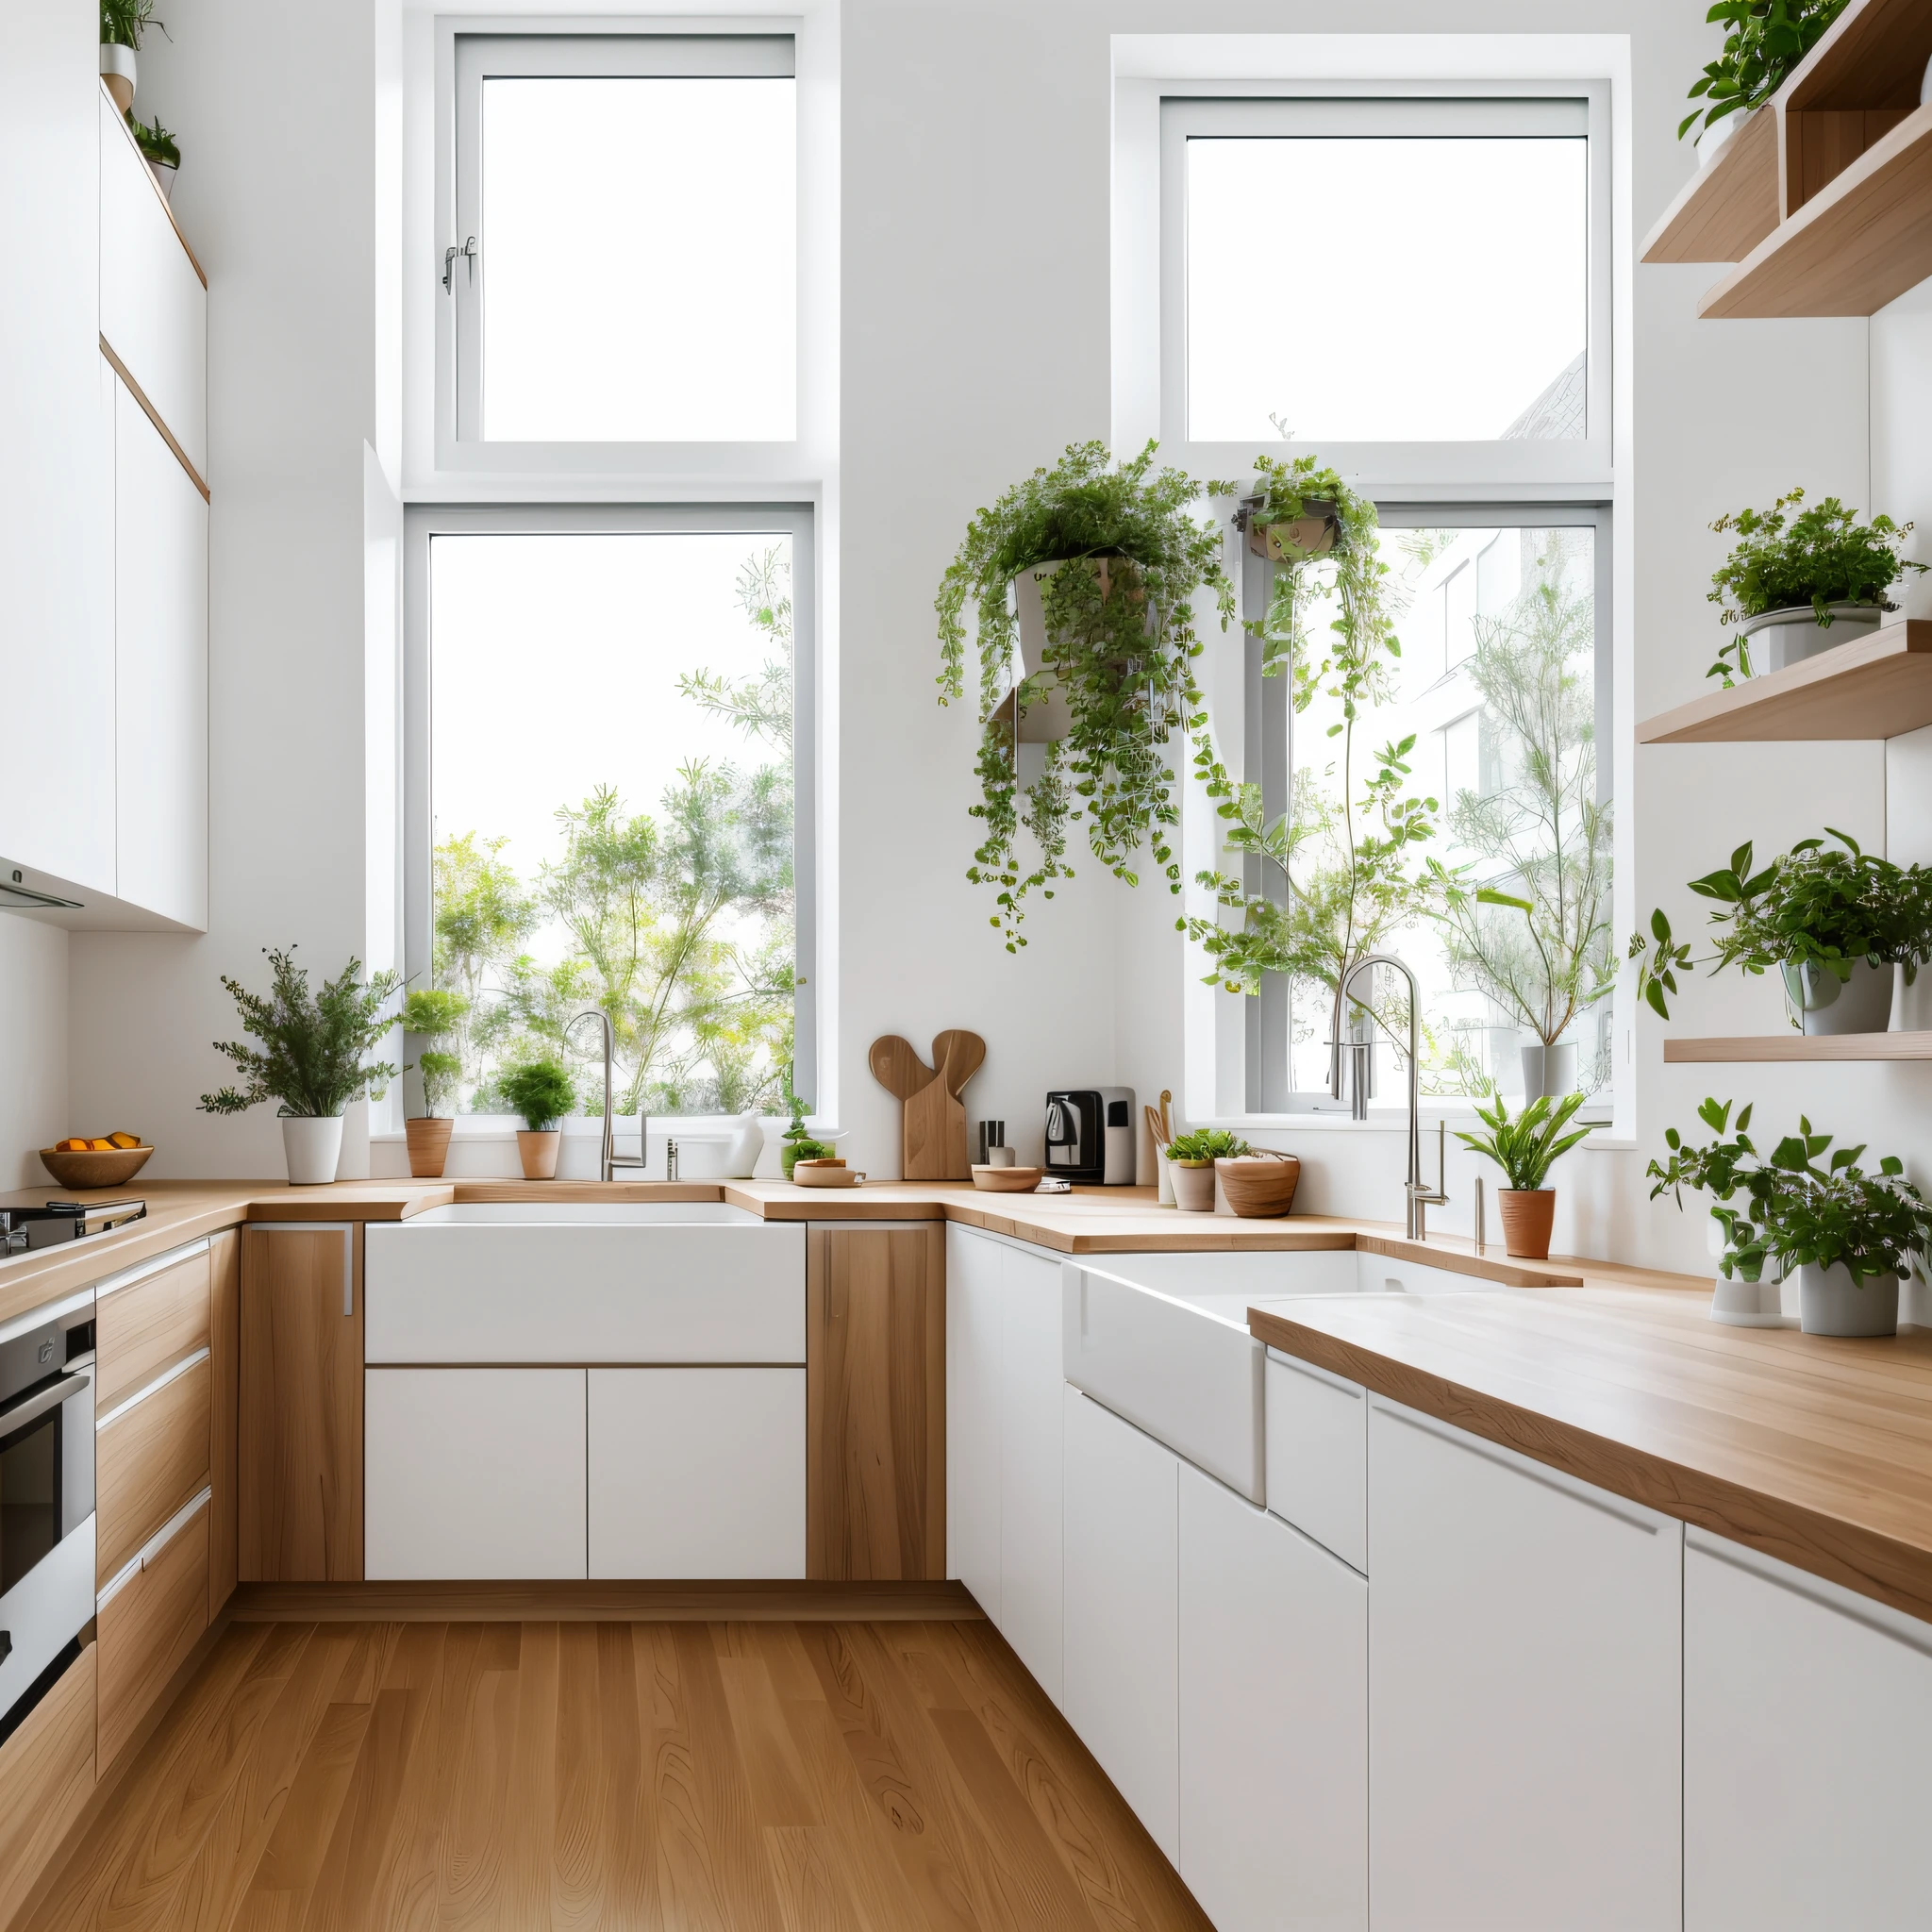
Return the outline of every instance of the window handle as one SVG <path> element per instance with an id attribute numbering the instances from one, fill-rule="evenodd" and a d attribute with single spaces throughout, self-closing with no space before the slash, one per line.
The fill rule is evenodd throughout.
<path id="1" fill-rule="evenodd" d="M 442 284 L 446 291 L 453 291 L 452 279 L 454 263 L 457 258 L 466 258 L 468 265 L 470 285 L 474 288 L 475 265 L 477 255 L 476 238 L 471 234 L 462 246 L 449 245 L 445 250 Z"/>

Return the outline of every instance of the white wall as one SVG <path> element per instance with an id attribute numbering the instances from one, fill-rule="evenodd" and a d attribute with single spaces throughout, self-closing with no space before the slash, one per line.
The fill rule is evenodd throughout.
<path id="1" fill-rule="evenodd" d="M 120 1124 L 104 1120 L 92 1128 L 77 1128 L 70 1112 L 67 1048 L 69 934 L 27 917 L 0 917 L 0 1012 L 8 1016 L 11 1043 L 6 1081 L 0 1084 L 0 1191 L 49 1188 L 49 1179 L 35 1152 L 77 1130 L 106 1135 Z"/>

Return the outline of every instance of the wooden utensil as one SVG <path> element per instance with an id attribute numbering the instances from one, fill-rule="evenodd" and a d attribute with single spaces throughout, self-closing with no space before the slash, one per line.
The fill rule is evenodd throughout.
<path id="1" fill-rule="evenodd" d="M 985 1058 L 984 1039 L 969 1031 L 954 1028 L 937 1035 L 933 1042 L 934 1065 L 928 1067 L 909 1042 L 900 1036 L 883 1036 L 873 1043 L 868 1061 L 877 1081 L 903 1102 L 903 1177 L 909 1180 L 966 1179 L 970 1176 L 964 1108 L 959 1095 Z"/>

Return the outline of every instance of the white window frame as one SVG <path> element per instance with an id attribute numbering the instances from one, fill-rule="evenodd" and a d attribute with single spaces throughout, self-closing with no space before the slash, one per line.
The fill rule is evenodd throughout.
<path id="1" fill-rule="evenodd" d="M 541 533 L 634 534 L 704 533 L 786 534 L 791 542 L 794 666 L 793 717 L 795 948 L 794 1051 L 796 1091 L 817 1099 L 821 1056 L 819 944 L 823 903 L 819 888 L 817 576 L 816 517 L 810 505 L 734 505 L 409 506 L 405 514 L 404 798 L 404 970 L 411 986 L 430 984 L 433 923 L 431 881 L 433 770 L 428 545 L 439 535 Z"/>
<path id="2" fill-rule="evenodd" d="M 1453 134 L 1474 137 L 1569 131 L 1580 114 L 1588 145 L 1589 265 L 1586 354 L 1586 434 L 1582 439 L 1458 441 L 1282 441 L 1278 454 L 1316 447 L 1324 461 L 1348 477 L 1373 478 L 1377 493 L 1389 488 L 1493 499 L 1605 493 L 1613 474 L 1614 360 L 1609 85 L 1602 80 L 1516 80 L 1460 85 L 1382 81 L 1283 84 L 1207 95 L 1188 90 L 1160 96 L 1159 417 L 1162 444 L 1181 465 L 1196 475 L 1245 475 L 1257 455 L 1254 443 L 1190 440 L 1186 415 L 1185 145 L 1189 138 Z M 1345 230 L 1334 225 L 1325 232 L 1331 243 L 1345 244 Z"/>

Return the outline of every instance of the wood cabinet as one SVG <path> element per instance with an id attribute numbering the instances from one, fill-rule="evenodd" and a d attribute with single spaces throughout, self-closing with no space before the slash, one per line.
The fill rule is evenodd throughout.
<path id="1" fill-rule="evenodd" d="M 232 1595 L 238 1580 L 238 1479 L 240 1357 L 241 1237 L 238 1229 L 224 1229 L 212 1237 L 209 1244 L 210 1471 L 208 1613 L 211 1622 Z"/>
<path id="2" fill-rule="evenodd" d="M 1185 1463 L 1179 1470 L 1178 1753 L 1179 1870 L 1219 1932 L 1273 1932 L 1286 1922 L 1312 1932 L 1365 1932 L 1368 1924 L 1368 1584 L 1362 1576 L 1307 1538 Z"/>
<path id="3" fill-rule="evenodd" d="M 205 1493 L 172 1520 L 142 1552 L 138 1566 L 122 1574 L 102 1596 L 97 1616 L 99 1667 L 97 1762 L 103 1774 L 113 1764 L 208 1627 L 208 1514 Z"/>
<path id="4" fill-rule="evenodd" d="M 107 1584 L 174 1514 L 207 1485 L 209 1472 L 211 1376 L 206 1349 L 148 1391 L 101 1420 L 96 1434 L 96 1541 L 98 1583 Z"/>
<path id="5" fill-rule="evenodd" d="M 209 1244 L 204 1241 L 152 1259 L 96 1285 L 96 1417 L 104 1417 L 172 1367 L 209 1345 Z"/>
<path id="6" fill-rule="evenodd" d="M 1932 1746 L 1932 1626 L 1693 1527 L 1687 1532 L 1684 1588 L 1684 1924 L 1687 1932 L 1799 1932 L 1831 1924 L 1876 1932 L 1913 1932 L 1932 1923 L 1932 1871 L 1923 1850 L 1924 1792 Z"/>
<path id="7" fill-rule="evenodd" d="M 92 1795 L 95 1785 L 97 1643 L 89 1642 L 0 1748 L 0 1925 L 8 1925 Z"/>
<path id="8" fill-rule="evenodd" d="M 1681 1908 L 1682 1524 L 1374 1396 L 1369 1415 L 1369 1727 L 1371 1886 L 1377 1932 L 1565 1927 L 1565 1932 L 1616 1932 L 1678 1924 Z"/>
<path id="9" fill-rule="evenodd" d="M 945 1306 L 943 1223 L 813 1224 L 808 1246 L 807 1525 L 808 1576 L 838 1580 L 937 1579 L 945 1574 Z"/>
<path id="10" fill-rule="evenodd" d="M 1172 1863 L 1180 1858 L 1177 1713 L 1178 1623 L 1178 1459 L 1171 1451 L 1070 1387 L 1064 1391 L 1064 1714 Z"/>
<path id="11" fill-rule="evenodd" d="M 355 1224 L 259 1224 L 242 1229 L 241 1272 L 238 1569 L 242 1582 L 359 1581 L 363 1574 L 363 1374 L 359 1228 Z"/>

